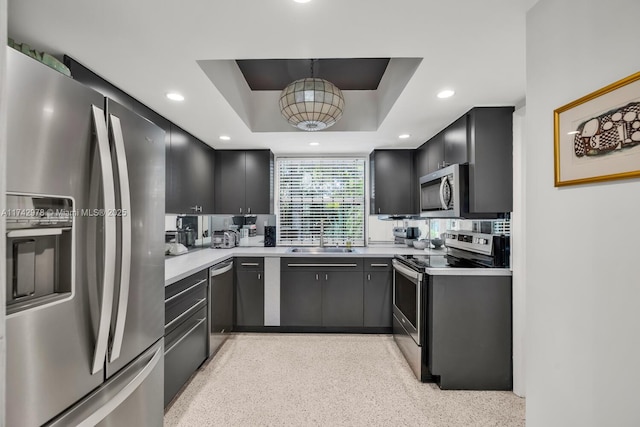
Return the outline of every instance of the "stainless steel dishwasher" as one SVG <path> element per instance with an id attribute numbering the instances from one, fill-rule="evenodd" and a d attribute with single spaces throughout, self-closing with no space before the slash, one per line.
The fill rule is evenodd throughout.
<path id="1" fill-rule="evenodd" d="M 216 353 L 220 347 L 228 337 L 233 325 L 233 286 L 234 282 L 233 277 L 233 260 L 229 259 L 213 266 L 210 269 L 209 304 L 209 357 Z"/>

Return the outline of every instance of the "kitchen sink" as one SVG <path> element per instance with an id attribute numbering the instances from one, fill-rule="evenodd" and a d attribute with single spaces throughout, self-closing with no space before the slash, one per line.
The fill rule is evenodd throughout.
<path id="1" fill-rule="evenodd" d="M 308 253 L 312 254 L 331 253 L 360 253 L 357 249 L 353 248 L 335 247 L 295 247 L 288 249 L 287 253 Z"/>

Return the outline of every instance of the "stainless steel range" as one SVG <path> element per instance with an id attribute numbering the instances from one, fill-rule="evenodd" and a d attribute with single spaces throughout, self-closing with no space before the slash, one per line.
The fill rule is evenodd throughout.
<path id="1" fill-rule="evenodd" d="M 427 331 L 430 327 L 428 287 L 429 283 L 429 274 L 435 272 L 431 269 L 490 268 L 507 268 L 509 260 L 509 237 L 504 235 L 496 235 L 462 231 L 447 231 L 445 238 L 447 248 L 445 253 L 440 255 L 396 255 L 393 261 L 393 334 L 396 342 L 419 380 L 426 382 L 435 380 L 428 368 L 429 347 Z"/>

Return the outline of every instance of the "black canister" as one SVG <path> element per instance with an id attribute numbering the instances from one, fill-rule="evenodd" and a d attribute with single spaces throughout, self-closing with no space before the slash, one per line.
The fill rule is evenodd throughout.
<path id="1" fill-rule="evenodd" d="M 265 226 L 264 229 L 264 247 L 275 247 L 276 245 L 276 226 Z"/>

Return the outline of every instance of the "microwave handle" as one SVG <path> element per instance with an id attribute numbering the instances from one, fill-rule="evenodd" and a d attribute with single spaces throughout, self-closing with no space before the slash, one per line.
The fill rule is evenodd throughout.
<path id="1" fill-rule="evenodd" d="M 446 184 L 447 186 L 447 177 L 443 177 L 441 181 L 439 192 L 439 196 L 441 203 L 443 209 L 446 210 L 448 209 L 448 204 L 445 202 L 444 197 L 444 189 Z"/>

